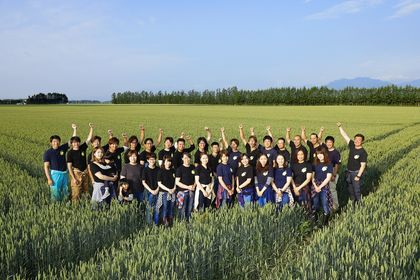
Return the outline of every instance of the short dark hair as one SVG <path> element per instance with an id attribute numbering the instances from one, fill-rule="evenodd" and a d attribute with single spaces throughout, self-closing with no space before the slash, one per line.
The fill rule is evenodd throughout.
<path id="1" fill-rule="evenodd" d="M 249 135 L 248 141 L 252 139 L 256 142 L 257 142 L 257 137 L 255 135 L 251 135 L 250 137 Z"/>
<path id="2" fill-rule="evenodd" d="M 328 136 L 325 138 L 325 142 L 330 141 L 332 141 L 334 144 L 335 140 L 333 136 Z"/>
<path id="3" fill-rule="evenodd" d="M 146 142 L 151 141 L 153 145 L 153 139 L 151 138 L 147 138 L 144 140 L 144 144 L 146 144 Z"/>
<path id="4" fill-rule="evenodd" d="M 95 135 L 91 140 L 91 144 L 92 143 L 97 140 L 98 140 L 100 143 L 102 138 L 99 136 Z"/>
<path id="5" fill-rule="evenodd" d="M 273 140 L 271 136 L 267 135 L 265 137 L 264 135 L 263 141 L 268 140 L 270 140 L 270 142 L 273 142 Z"/>
<path id="6" fill-rule="evenodd" d="M 178 138 L 177 141 L 177 143 L 181 142 L 185 143 L 185 139 L 183 138 Z"/>
<path id="7" fill-rule="evenodd" d="M 224 149 L 222 150 L 221 150 L 219 154 L 220 154 L 220 156 L 224 155 L 228 157 L 229 155 L 228 151 Z"/>
<path id="8" fill-rule="evenodd" d="M 235 138 L 234 138 L 230 140 L 230 143 L 235 142 L 238 147 L 239 145 L 239 140 Z"/>
<path id="9" fill-rule="evenodd" d="M 212 142 L 211 145 L 212 147 L 216 145 L 217 146 L 219 146 L 219 143 L 217 142 Z"/>
<path id="10" fill-rule="evenodd" d="M 185 153 L 184 151 L 183 156 L 187 156 L 188 158 L 192 158 L 191 157 L 190 153 L 186 152 Z"/>
<path id="11" fill-rule="evenodd" d="M 359 137 L 363 138 L 362 139 L 362 143 L 365 139 L 365 138 L 363 134 L 358 133 L 358 134 L 355 135 L 354 138 Z"/>
<path id="12" fill-rule="evenodd" d="M 173 137 L 166 137 L 164 142 L 168 141 L 169 140 L 173 145 L 174 140 Z"/>
<path id="13" fill-rule="evenodd" d="M 130 136 L 129 140 L 128 138 L 128 143 L 130 143 L 134 141 L 135 139 L 137 143 L 139 142 L 137 136 L 133 135 L 134 136 Z"/>
<path id="14" fill-rule="evenodd" d="M 50 143 L 55 139 L 59 141 L 60 142 L 61 142 L 61 138 L 57 135 L 52 135 L 50 138 Z"/>
<path id="15" fill-rule="evenodd" d="M 319 138 L 317 134 L 315 133 L 311 133 L 310 136 L 312 136 L 312 135 L 316 137 L 318 139 Z"/>
<path id="16" fill-rule="evenodd" d="M 148 153 L 146 157 L 146 160 L 150 160 L 148 159 L 152 158 L 156 159 L 157 158 L 155 153 Z"/>
<path id="17" fill-rule="evenodd" d="M 108 145 L 115 144 L 119 145 L 119 139 L 116 137 L 112 137 L 108 140 L 108 144 L 110 144 Z"/>
<path id="18" fill-rule="evenodd" d="M 277 139 L 277 141 L 282 140 L 284 142 L 286 142 L 285 138 L 281 137 Z"/>
<path id="19" fill-rule="evenodd" d="M 165 155 L 162 160 L 161 169 L 165 169 L 165 161 L 167 161 L 171 162 L 171 167 L 173 164 L 173 160 L 171 156 L 169 155 Z"/>
<path id="20" fill-rule="evenodd" d="M 129 183 L 127 179 L 125 178 L 123 178 L 119 180 L 119 186 L 125 185 L 129 185 Z"/>
<path id="21" fill-rule="evenodd" d="M 72 136 L 74 137 L 71 137 L 70 141 L 71 143 L 76 142 L 80 143 L 81 141 L 80 137 L 76 136 Z"/>

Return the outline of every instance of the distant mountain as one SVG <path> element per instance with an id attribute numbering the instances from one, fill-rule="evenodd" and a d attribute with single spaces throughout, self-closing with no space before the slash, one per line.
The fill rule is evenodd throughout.
<path id="1" fill-rule="evenodd" d="M 415 87 L 420 87 L 420 79 L 411 81 L 395 83 L 390 82 L 377 79 L 373 79 L 368 77 L 357 77 L 359 78 L 349 79 L 342 79 L 336 80 L 331 82 L 326 85 L 328 88 L 339 89 L 343 89 L 347 87 L 371 88 L 375 88 L 382 87 L 394 84 L 394 85 L 399 86 L 405 86 L 409 85 Z"/>
<path id="2" fill-rule="evenodd" d="M 385 81 L 370 78 L 366 77 L 357 77 L 359 78 L 349 79 L 341 79 L 333 81 L 327 84 L 326 86 L 330 88 L 337 89 L 343 89 L 347 87 L 371 88 L 382 87 L 389 85 L 393 84 L 392 83 Z"/>
<path id="3" fill-rule="evenodd" d="M 420 79 L 416 80 L 406 82 L 402 82 L 397 84 L 399 86 L 405 86 L 409 85 L 413 87 L 420 87 Z"/>

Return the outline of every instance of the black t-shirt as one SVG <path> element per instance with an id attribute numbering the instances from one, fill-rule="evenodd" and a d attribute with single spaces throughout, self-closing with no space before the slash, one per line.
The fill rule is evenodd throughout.
<path id="1" fill-rule="evenodd" d="M 124 151 L 125 150 L 123 147 L 119 147 L 113 152 L 112 152 L 108 150 L 105 154 L 105 159 L 107 159 L 111 161 L 110 165 L 112 163 L 118 171 L 121 171 L 122 166 L 121 155 Z"/>
<path id="2" fill-rule="evenodd" d="M 158 160 L 164 160 L 162 159 L 166 156 L 170 156 L 172 159 L 173 155 L 174 151 L 175 153 L 175 147 L 173 146 L 168 149 L 170 150 L 167 150 L 163 149 L 159 151 L 158 156 Z"/>
<path id="3" fill-rule="evenodd" d="M 256 148 L 255 150 L 251 151 L 251 147 L 249 143 L 246 143 L 245 147 L 246 149 L 246 154 L 248 155 L 249 159 L 249 161 L 250 165 L 254 167 L 254 169 L 255 169 L 257 162 L 258 159 L 261 153 L 261 148 L 263 147 L 259 144 Z"/>
<path id="4" fill-rule="evenodd" d="M 144 180 L 147 184 L 152 190 L 156 190 L 158 187 L 157 180 L 157 176 L 159 169 L 158 167 L 153 168 L 153 169 L 149 167 L 145 167 L 143 171 L 142 180 Z"/>
<path id="5" fill-rule="evenodd" d="M 179 178 L 180 178 L 180 182 L 184 184 L 189 186 L 194 184 L 195 180 L 195 169 L 193 165 L 191 165 L 188 167 L 181 165 L 176 170 L 176 177 Z M 177 185 L 177 191 L 185 191 L 185 189 L 181 188 L 180 189 Z"/>
<path id="6" fill-rule="evenodd" d="M 308 162 L 304 161 L 306 162 L 300 163 L 294 163 L 292 166 L 293 175 L 293 179 L 296 185 L 300 185 L 301 184 L 306 180 L 307 174 L 312 174 L 312 165 Z"/>
<path id="7" fill-rule="evenodd" d="M 139 162 L 141 161 L 146 162 L 147 160 L 147 156 L 149 156 L 155 152 L 156 151 L 156 147 L 154 145 L 151 147 L 151 151 L 149 152 L 145 150 L 144 150 L 140 153 L 138 158 Z"/>
<path id="8" fill-rule="evenodd" d="M 142 181 L 142 176 L 144 167 L 143 166 L 139 164 L 134 165 L 128 164 L 126 164 L 122 167 L 121 176 L 124 176 L 127 180 L 129 184 L 130 188 L 133 192 L 140 192 L 144 191 L 144 187 Z"/>
<path id="9" fill-rule="evenodd" d="M 314 146 L 310 140 L 306 140 L 308 141 L 306 142 L 309 148 L 308 161 L 309 162 L 312 164 L 313 164 L 314 160 L 316 157 L 316 149 L 319 147 L 321 147 L 324 148 L 327 152 L 328 150 L 327 146 L 323 143 L 319 144 L 319 146 L 315 147 Z"/>
<path id="10" fill-rule="evenodd" d="M 277 145 L 274 148 L 277 152 L 278 155 L 282 155 L 289 164 L 291 159 L 290 156 L 291 158 L 291 156 L 288 150 L 287 149 L 281 150 L 279 149 Z"/>
<path id="11" fill-rule="evenodd" d="M 73 168 L 80 169 L 78 170 L 82 171 L 86 170 L 87 166 L 86 153 L 86 151 L 88 147 L 86 143 L 82 143 L 84 144 L 81 144 L 78 150 L 76 150 L 70 149 L 67 153 L 67 163 L 72 163 Z"/>
<path id="12" fill-rule="evenodd" d="M 213 154 L 210 154 L 209 157 L 208 167 L 209 167 L 213 174 L 214 176 L 216 173 L 218 164 L 221 162 L 220 157 L 220 156 L 218 153 L 215 157 Z"/>
<path id="13" fill-rule="evenodd" d="M 234 176 L 236 176 L 241 156 L 241 155 L 240 151 L 233 151 L 229 145 L 227 151 L 229 155 L 228 163 L 232 169 Z"/>
<path id="14" fill-rule="evenodd" d="M 205 168 L 201 165 L 198 165 L 195 169 L 195 176 L 199 175 L 199 182 L 206 185 L 210 184 L 212 180 L 212 173 L 209 167 Z"/>
<path id="15" fill-rule="evenodd" d="M 367 162 L 367 159 L 368 155 L 364 148 L 356 149 L 353 140 L 350 140 L 348 146 L 350 150 L 349 152 L 349 156 L 348 160 L 347 169 L 351 171 L 355 171 L 359 170 L 361 166 L 361 162 Z"/>
<path id="16" fill-rule="evenodd" d="M 194 155 L 194 164 L 201 164 L 200 158 L 202 153 L 208 154 L 207 153 L 206 151 L 203 151 L 203 152 L 198 149 L 197 149 Z"/>
<path id="17" fill-rule="evenodd" d="M 104 164 L 97 164 L 92 162 L 90 165 L 90 169 L 94 179 L 94 182 L 101 183 L 102 183 L 106 180 L 103 180 L 97 177 L 96 174 L 98 172 L 106 176 L 114 176 L 116 172 L 115 168 L 112 167 L 112 166 Z"/>
<path id="18" fill-rule="evenodd" d="M 172 168 L 168 170 L 164 168 L 160 168 L 158 172 L 157 178 L 158 182 L 160 182 L 166 187 L 169 189 L 173 189 L 173 188 L 175 184 L 175 170 Z M 160 189 L 160 191 L 164 192 L 168 192 L 166 190 L 162 189 Z"/>
<path id="19" fill-rule="evenodd" d="M 195 145 L 193 144 L 188 148 L 183 148 L 185 149 L 181 152 L 176 149 L 173 154 L 173 164 L 175 169 L 176 169 L 182 165 L 183 165 L 182 156 L 183 158 L 183 153 L 188 152 L 186 153 L 190 153 L 195 149 Z"/>
<path id="20" fill-rule="evenodd" d="M 302 145 L 297 148 L 296 147 L 293 141 L 290 141 L 289 143 L 291 150 L 291 161 L 290 161 L 292 164 L 297 163 L 296 157 L 297 151 L 302 150 L 304 154 L 304 161 L 306 161 L 308 157 L 308 152 L 306 148 Z"/>
<path id="21" fill-rule="evenodd" d="M 66 143 L 55 149 L 51 148 L 44 152 L 43 161 L 45 162 L 49 162 L 50 164 L 50 169 L 52 170 L 61 171 L 65 171 L 67 170 L 66 157 L 66 153 L 69 147 L 68 143 Z"/>
<path id="22" fill-rule="evenodd" d="M 247 193 L 247 191 L 253 190 L 254 184 L 254 173 L 253 168 L 250 164 L 246 167 L 245 167 L 241 165 L 241 166 L 238 167 L 237 177 L 239 182 L 239 185 L 243 184 L 247 179 L 251 179 L 251 180 L 250 184 L 246 187 L 242 188 L 242 191 L 246 191 L 244 192 Z"/>

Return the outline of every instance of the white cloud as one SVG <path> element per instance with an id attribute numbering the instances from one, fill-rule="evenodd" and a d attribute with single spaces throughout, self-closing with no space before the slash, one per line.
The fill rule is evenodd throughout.
<path id="1" fill-rule="evenodd" d="M 388 17 L 391 19 L 404 17 L 409 15 L 420 9 L 420 1 L 414 1 L 410 0 L 408 1 L 402 1 L 398 4 L 394 6 L 395 12 L 392 16 Z"/>
<path id="2" fill-rule="evenodd" d="M 381 3 L 383 0 L 354 0 L 350 1 L 345 1 L 330 7 L 320 12 L 305 17 L 310 20 L 318 20 L 338 18 L 339 17 L 346 14 L 354 14 L 359 12 L 367 8 Z"/>

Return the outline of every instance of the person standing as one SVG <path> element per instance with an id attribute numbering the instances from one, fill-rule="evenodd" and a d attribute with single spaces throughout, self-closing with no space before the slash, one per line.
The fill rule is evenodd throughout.
<path id="1" fill-rule="evenodd" d="M 325 143 L 327 147 L 328 151 L 328 156 L 332 165 L 333 165 L 333 171 L 331 180 L 329 184 L 329 188 L 331 192 L 333 199 L 333 211 L 337 211 L 339 207 L 339 203 L 337 191 L 337 184 L 339 176 L 339 171 L 341 164 L 341 155 L 339 151 L 334 147 L 335 139 L 331 136 L 327 136 L 325 139 Z"/>
<path id="2" fill-rule="evenodd" d="M 349 154 L 346 172 L 346 182 L 348 186 L 350 197 L 353 203 L 353 207 L 362 200 L 361 191 L 363 179 L 365 171 L 367 164 L 367 159 L 368 155 L 366 151 L 363 147 L 364 135 L 357 133 L 352 141 L 344 130 L 341 123 L 338 121 L 337 125 L 342 136 L 345 140 L 348 145 L 349 149 Z"/>
<path id="3" fill-rule="evenodd" d="M 177 200 L 179 220 L 184 219 L 188 222 L 191 217 L 191 213 L 194 203 L 194 192 L 196 187 L 195 178 L 195 169 L 193 165 L 191 165 L 191 156 L 189 153 L 185 152 L 182 157 L 183 164 L 176 169 L 176 176 L 175 183 L 177 187 Z"/>
<path id="4" fill-rule="evenodd" d="M 46 150 L 43 156 L 44 168 L 44 172 L 47 179 L 48 185 L 50 188 L 51 196 L 51 200 L 55 202 L 62 201 L 68 197 L 68 174 L 66 160 L 66 153 L 69 148 L 70 143 L 68 142 L 60 146 L 61 138 L 57 135 L 52 135 L 50 138 L 50 143 L 51 149 Z M 77 131 L 77 126 L 72 123 L 73 133 L 72 137 L 76 136 Z"/>
<path id="5" fill-rule="evenodd" d="M 73 203 L 77 202 L 83 196 L 87 196 L 88 194 L 89 176 L 87 167 L 87 163 L 86 152 L 93 135 L 93 129 L 94 127 L 92 123 L 89 123 L 90 130 L 86 141 L 81 144 L 81 139 L 77 136 L 72 137 L 70 141 L 71 143 L 71 148 L 67 154 L 67 165 L 71 179 L 71 199 Z"/>

